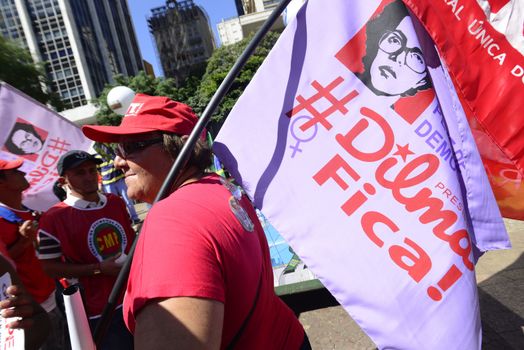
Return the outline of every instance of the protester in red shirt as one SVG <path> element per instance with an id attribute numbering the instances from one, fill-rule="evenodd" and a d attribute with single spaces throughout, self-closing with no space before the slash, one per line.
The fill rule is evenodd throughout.
<path id="1" fill-rule="evenodd" d="M 124 254 L 128 252 L 135 235 L 123 199 L 111 194 L 104 195 L 98 191 L 98 173 L 96 165 L 102 162 L 85 151 L 71 150 L 61 156 L 57 164 L 60 184 L 68 188 L 69 192 L 65 200 L 51 207 L 40 219 L 39 240 L 40 238 L 39 255 L 46 272 L 56 278 L 77 278 L 84 290 L 86 312 L 93 332 L 96 327 L 122 265 L 118 260 Z M 97 350 L 116 350 L 133 349 L 133 339 L 123 323 L 121 308 L 118 308 L 104 340 Z"/>
<path id="2" fill-rule="evenodd" d="M 145 220 L 134 256 L 124 302 L 124 316 L 129 329 L 134 332 L 136 349 L 193 349 L 197 348 L 216 349 L 309 349 L 309 343 L 302 327 L 293 313 L 274 293 L 273 276 L 267 241 L 252 205 L 241 191 L 215 174 L 206 174 L 205 169 L 211 165 L 211 152 L 204 142 L 199 141 L 182 173 L 174 183 L 169 196 L 153 206 Z M 189 106 L 165 98 L 137 94 L 119 127 L 83 126 L 85 136 L 97 141 L 118 143 L 115 165 L 124 171 L 129 196 L 133 199 L 152 203 L 187 137 L 198 119 Z"/>
<path id="3" fill-rule="evenodd" d="M 46 310 L 52 323 L 51 332 L 42 349 L 69 349 L 70 346 L 65 316 L 57 306 L 55 294 L 55 281 L 45 273 L 36 255 L 35 247 L 37 243 L 36 237 L 38 226 L 38 222 L 32 211 L 22 205 L 22 193 L 30 186 L 24 175 L 26 174 L 19 169 L 23 163 L 22 158 L 12 161 L 0 160 L 0 236 L 8 251 L 9 257 L 14 261 L 17 271 L 24 286 L 32 297 Z"/>

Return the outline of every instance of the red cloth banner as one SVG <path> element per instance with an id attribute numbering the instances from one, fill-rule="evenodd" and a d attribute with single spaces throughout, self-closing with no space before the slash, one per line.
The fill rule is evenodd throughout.
<path id="1" fill-rule="evenodd" d="M 517 1 L 487 0 L 470 1 L 462 0 L 402 0 L 421 21 L 432 38 L 443 60 L 446 64 L 467 115 L 492 186 L 503 216 L 516 219 L 524 220 L 524 134 L 524 59 L 522 54 L 524 9 L 519 8 Z"/>

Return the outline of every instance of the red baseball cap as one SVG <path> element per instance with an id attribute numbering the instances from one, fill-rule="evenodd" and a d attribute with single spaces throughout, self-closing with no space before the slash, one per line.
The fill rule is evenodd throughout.
<path id="1" fill-rule="evenodd" d="M 95 141 L 109 143 L 119 142 L 121 136 L 139 134 L 155 131 L 163 131 L 177 134 L 178 135 L 189 135 L 197 122 L 198 118 L 190 107 L 183 103 L 172 100 L 166 97 L 154 96 L 138 93 L 133 100 L 121 122 L 120 126 L 98 126 L 86 125 L 81 128 L 85 136 Z"/>
<path id="2" fill-rule="evenodd" d="M 24 161 L 22 158 L 20 158 L 10 161 L 8 161 L 0 159 L 0 170 L 8 170 L 17 169 L 22 166 L 22 165 Z"/>

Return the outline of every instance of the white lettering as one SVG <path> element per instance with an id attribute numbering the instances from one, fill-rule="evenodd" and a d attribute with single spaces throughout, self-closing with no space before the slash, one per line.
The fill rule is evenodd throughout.
<path id="1" fill-rule="evenodd" d="M 451 1 L 447 1 L 446 4 L 452 7 L 452 11 L 455 16 L 458 19 L 456 20 L 461 20 L 461 18 L 459 16 L 459 14 L 462 10 L 464 6 L 463 5 L 457 8 L 458 4 L 458 0 L 449 0 Z"/>
<path id="2" fill-rule="evenodd" d="M 492 43 L 494 44 L 489 45 L 487 49 L 489 55 L 493 57 L 494 55 L 495 57 L 495 52 L 491 51 L 493 50 L 491 49 L 495 47 L 497 51 L 501 49 L 500 48 L 496 43 Z"/>
<path id="3" fill-rule="evenodd" d="M 515 65 L 511 72 L 514 76 L 519 77 L 524 75 L 524 70 L 519 64 Z"/>
<path id="4" fill-rule="evenodd" d="M 494 60 L 498 60 L 499 61 L 499 65 L 503 65 L 506 55 L 506 53 L 502 53 L 494 57 Z"/>
<path id="5" fill-rule="evenodd" d="M 518 65 L 515 65 L 511 71 L 512 75 L 513 75 L 516 77 L 522 77 L 522 81 L 524 84 L 524 68 L 517 64 Z"/>

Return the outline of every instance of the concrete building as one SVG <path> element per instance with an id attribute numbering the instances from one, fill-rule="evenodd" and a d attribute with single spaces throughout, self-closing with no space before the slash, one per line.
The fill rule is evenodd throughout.
<path id="1" fill-rule="evenodd" d="M 237 11 L 238 16 L 241 16 L 245 14 L 243 7 L 243 0 L 235 0 L 235 4 Z"/>
<path id="2" fill-rule="evenodd" d="M 91 103 L 89 103 L 84 105 L 74 108 L 66 110 L 58 113 L 63 116 L 63 117 L 79 126 L 90 124 L 96 124 L 96 119 L 95 114 L 97 111 L 97 107 Z"/>
<path id="3" fill-rule="evenodd" d="M 235 0 L 235 2 L 239 16 L 225 20 L 218 24 L 217 27 L 220 40 L 222 45 L 230 45 L 240 41 L 251 33 L 256 32 L 262 25 L 269 16 L 274 8 L 275 8 L 281 0 Z M 284 27 L 284 21 L 282 15 L 272 27 L 272 30 L 282 30 Z"/>
<path id="4" fill-rule="evenodd" d="M 201 7 L 194 4 L 193 0 L 168 0 L 164 6 L 151 9 L 151 15 L 148 19 L 149 29 L 155 40 L 157 51 L 165 77 L 174 79 L 180 85 L 186 77 L 196 70 L 203 69 L 207 60 L 211 55 L 215 47 L 215 43 L 207 14 Z"/>
<path id="5" fill-rule="evenodd" d="M 28 48 L 35 62 L 46 62 L 46 75 L 51 82 L 48 89 L 59 94 L 64 102 L 71 108 L 85 106 L 92 99 L 97 98 L 107 83 L 113 82 L 113 75 L 120 74 L 131 76 L 136 75 L 143 67 L 141 56 L 135 35 L 126 0 L 1 0 L 0 5 L 0 35 L 16 41 L 22 46 Z"/>
<path id="6" fill-rule="evenodd" d="M 241 5 L 245 14 L 249 14 L 257 12 L 260 12 L 273 9 L 282 0 L 235 0 L 237 8 Z"/>
<path id="7" fill-rule="evenodd" d="M 156 77 L 153 66 L 152 64 L 145 60 L 143 60 L 144 72 L 148 75 L 154 78 Z"/>

